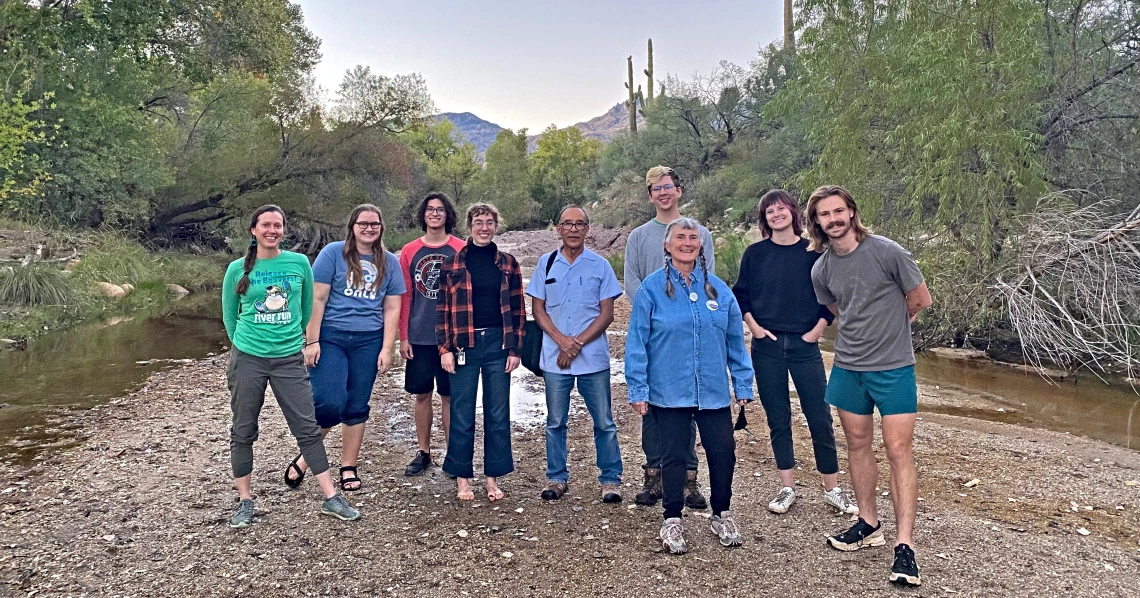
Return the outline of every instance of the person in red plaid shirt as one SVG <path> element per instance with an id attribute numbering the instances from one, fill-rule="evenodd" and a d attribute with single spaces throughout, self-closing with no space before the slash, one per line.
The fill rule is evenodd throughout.
<path id="1" fill-rule="evenodd" d="M 493 241 L 500 219 L 497 209 L 491 204 L 475 203 L 467 209 L 467 225 L 470 235 L 466 246 L 444 262 L 441 272 L 440 300 L 437 306 L 437 340 L 443 368 L 450 374 L 451 386 L 450 418 L 451 426 L 443 471 L 457 478 L 459 500 L 474 500 L 472 488 L 476 398 L 479 380 L 482 376 L 484 424 L 484 469 L 488 500 L 493 502 L 504 498 L 495 479 L 514 471 L 510 425 L 510 373 L 519 366 L 526 315 L 521 270 L 516 259 L 508 253 L 500 252 Z"/>

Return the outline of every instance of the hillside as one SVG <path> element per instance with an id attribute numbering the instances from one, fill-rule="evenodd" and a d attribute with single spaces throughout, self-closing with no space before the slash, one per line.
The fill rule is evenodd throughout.
<path id="1" fill-rule="evenodd" d="M 478 153 L 482 155 L 504 127 L 485 120 L 470 112 L 461 113 L 443 113 L 436 116 L 437 120 L 446 119 L 452 122 L 465 139 L 475 145 Z M 628 128 L 628 109 L 620 101 L 604 114 L 574 125 L 588 138 L 595 138 L 606 144 Z M 528 146 L 530 151 L 534 151 L 541 134 L 528 136 Z M 639 114 L 637 122 L 642 123 L 644 119 Z"/>

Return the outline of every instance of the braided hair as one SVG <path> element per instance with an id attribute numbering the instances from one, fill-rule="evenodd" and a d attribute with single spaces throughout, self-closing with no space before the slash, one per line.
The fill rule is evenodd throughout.
<path id="1" fill-rule="evenodd" d="M 249 275 L 252 271 L 257 260 L 257 252 L 258 244 L 256 238 L 251 238 L 251 240 L 244 258 L 243 267 L 244 272 L 236 287 L 236 293 L 243 296 L 250 286 Z M 275 205 L 268 204 L 262 206 L 255 210 L 251 216 L 249 229 L 256 228 L 261 215 L 270 212 L 276 212 L 281 215 L 283 227 L 286 223 L 286 217 L 282 209 Z"/>
<path id="2" fill-rule="evenodd" d="M 705 256 L 705 249 L 702 243 L 698 258 L 704 281 L 704 290 L 710 299 L 716 300 L 718 295 L 709 278 Z M 680 228 L 684 230 L 691 230 L 700 231 L 700 225 L 692 218 L 683 217 L 674 221 L 667 226 L 665 238 L 668 240 L 674 228 Z M 666 281 L 666 293 L 669 298 L 674 298 L 674 286 L 671 279 L 670 272 L 672 265 L 672 257 L 666 248 L 664 254 L 664 265 Z"/>

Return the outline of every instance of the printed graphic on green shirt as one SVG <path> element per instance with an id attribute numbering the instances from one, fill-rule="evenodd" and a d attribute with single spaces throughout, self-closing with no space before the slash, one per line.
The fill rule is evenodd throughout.
<path id="1" fill-rule="evenodd" d="M 289 281 L 290 275 L 281 276 L 276 275 L 265 279 L 279 278 L 283 279 L 280 284 L 269 284 L 264 287 L 264 299 L 256 300 L 253 306 L 257 312 L 254 318 L 254 323 L 275 324 L 285 324 L 291 322 L 292 314 L 289 310 L 289 295 L 293 289 Z"/>

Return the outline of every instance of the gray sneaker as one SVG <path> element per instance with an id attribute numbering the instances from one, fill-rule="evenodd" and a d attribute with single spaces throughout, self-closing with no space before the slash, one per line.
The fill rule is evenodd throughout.
<path id="1" fill-rule="evenodd" d="M 859 509 L 855 501 L 851 500 L 842 488 L 838 486 L 836 488 L 824 492 L 825 500 L 827 503 L 838 509 L 840 513 L 852 515 L 858 515 Z"/>
<path id="2" fill-rule="evenodd" d="M 717 536 L 722 546 L 727 547 L 742 546 L 742 537 L 739 529 L 730 511 L 723 511 L 720 516 L 713 515 L 710 520 L 710 528 L 713 534 Z"/>
<path id="3" fill-rule="evenodd" d="M 687 552 L 687 547 L 682 534 L 683 530 L 680 518 L 669 518 L 664 521 L 659 533 L 659 537 L 663 545 L 672 554 L 683 554 Z"/>
<path id="4" fill-rule="evenodd" d="M 359 511 L 352 507 L 342 494 L 338 493 L 332 497 L 325 500 L 321 506 L 321 513 L 346 521 L 352 521 L 358 519 L 360 515 Z"/>
<path id="5" fill-rule="evenodd" d="M 254 501 L 251 499 L 241 499 L 234 513 L 229 522 L 229 526 L 233 528 L 242 528 L 250 526 L 253 522 L 254 514 Z"/>

